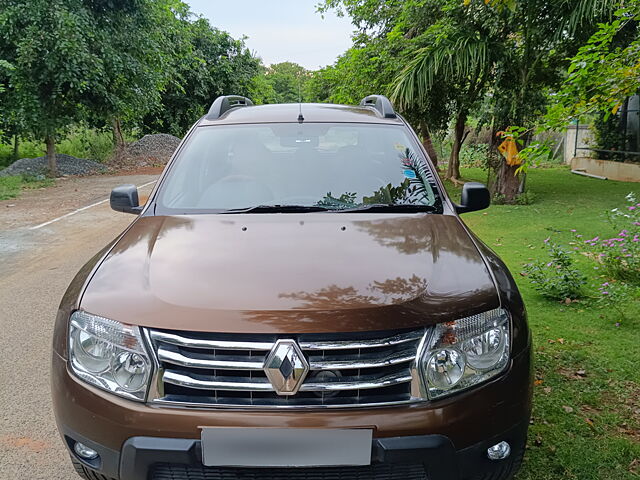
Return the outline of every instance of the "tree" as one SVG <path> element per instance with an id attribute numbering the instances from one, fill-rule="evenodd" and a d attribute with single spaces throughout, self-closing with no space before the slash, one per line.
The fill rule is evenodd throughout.
<path id="1" fill-rule="evenodd" d="M 428 15 L 418 15 L 414 14 L 410 15 L 408 24 L 418 28 L 432 22 L 420 36 L 420 40 L 425 46 L 412 52 L 412 59 L 396 79 L 392 97 L 404 105 L 422 105 L 426 103 L 435 105 L 439 97 L 444 102 L 449 96 L 454 122 L 454 140 L 445 177 L 454 182 L 460 182 L 460 153 L 466 133 L 466 125 L 469 114 L 486 92 L 491 72 L 491 66 L 502 52 L 501 45 L 496 39 L 499 34 L 493 26 L 495 22 L 491 15 L 480 15 L 472 9 L 464 10 L 455 8 L 456 2 L 432 2 L 428 7 Z M 448 96 L 436 95 L 444 89 Z"/>
<path id="2" fill-rule="evenodd" d="M 627 97 L 637 94 L 640 90 L 640 4 L 636 3 L 630 7 L 617 11 L 614 21 L 599 24 L 598 29 L 578 51 L 571 60 L 567 76 L 554 98 L 546 116 L 546 127 L 551 128 L 563 127 L 571 120 L 588 114 L 601 112 L 605 117 L 618 112 Z"/>
<path id="3" fill-rule="evenodd" d="M 270 81 L 267 79 L 266 74 L 267 68 L 261 64 L 259 67 L 259 73 L 252 78 L 249 88 L 249 97 L 253 102 L 255 104 L 259 105 L 276 103 L 276 93 L 274 88 Z"/>
<path id="4" fill-rule="evenodd" d="M 225 94 L 249 95 L 253 77 L 258 73 L 259 62 L 245 46 L 243 41 L 234 39 L 227 33 L 212 27 L 207 20 L 201 17 L 192 20 L 192 14 L 188 10 L 178 13 L 177 23 L 167 32 L 169 43 L 174 45 L 169 66 L 170 80 L 163 90 L 158 106 L 144 117 L 142 125 L 144 131 L 164 131 L 181 137 L 193 123 L 194 119 L 204 114 L 209 106 L 217 96 Z"/>
<path id="5" fill-rule="evenodd" d="M 45 140 L 50 174 L 56 175 L 55 136 L 61 129 L 83 118 L 86 111 L 82 108 L 82 100 L 89 89 L 101 84 L 103 61 L 92 48 L 97 39 L 90 14 L 81 0 L 0 0 L 0 58 L 12 64 L 14 68 L 6 72 L 7 94 L 13 109 L 25 122 L 32 134 Z"/>
<path id="6" fill-rule="evenodd" d="M 143 0 L 129 1 L 97 0 L 85 0 L 91 16 L 96 38 L 94 46 L 103 64 L 102 81 L 87 91 L 85 102 L 91 114 L 112 127 L 114 143 L 117 157 L 123 152 L 125 144 L 122 129 L 122 121 L 138 121 L 159 103 L 161 91 L 168 80 L 172 47 L 168 42 L 170 30 L 175 27 L 177 21 L 172 10 L 177 11 L 188 11 L 187 5 L 171 0 Z"/>
<path id="7" fill-rule="evenodd" d="M 466 118 L 471 113 L 479 116 L 482 124 L 490 124 L 496 133 L 510 126 L 530 127 L 542 114 L 549 95 L 560 83 L 569 57 L 575 53 L 583 40 L 593 33 L 597 23 L 610 17 L 622 0 L 467 0 L 462 4 L 455 0 L 326 0 L 323 8 L 336 8 L 340 12 L 349 14 L 363 35 L 375 36 L 382 41 L 393 42 L 399 36 L 415 39 L 405 44 L 407 57 L 412 58 L 397 79 L 393 97 L 402 104 L 417 105 L 423 104 L 438 84 L 447 86 L 453 117 L 454 142 L 447 177 L 455 179 L 459 176 L 457 158 L 465 133 Z M 494 193 L 503 197 L 508 202 L 514 201 L 520 189 L 519 167 L 500 161 L 492 185 Z M 494 135 L 494 152 L 499 140 Z M 527 134 L 522 139 L 528 141 Z"/>
<path id="8" fill-rule="evenodd" d="M 311 73 L 301 66 L 293 62 L 283 62 L 266 67 L 261 65 L 259 73 L 252 79 L 251 91 L 254 102 L 261 103 L 296 103 L 300 101 L 308 101 L 307 94 L 307 85 L 311 78 Z"/>
<path id="9" fill-rule="evenodd" d="M 407 6 L 402 2 L 344 2 L 330 1 L 322 9 L 345 7 L 359 31 L 354 37 L 354 46 L 338 58 L 335 64 L 318 72 L 313 76 L 323 79 L 318 83 L 326 100 L 338 103 L 357 103 L 364 97 L 373 93 L 383 94 L 391 97 L 397 109 L 413 123 L 417 126 L 425 149 L 437 167 L 438 157 L 432 141 L 432 135 L 443 131 L 447 125 L 451 105 L 448 86 L 442 83 L 432 89 L 429 94 L 418 101 L 407 101 L 401 96 L 394 95 L 393 88 L 394 80 L 405 65 L 411 61 L 416 50 L 424 45 L 424 39 L 420 37 L 417 29 L 408 25 L 407 14 L 403 9 Z"/>
<path id="10" fill-rule="evenodd" d="M 529 144 L 534 126 L 543 114 L 550 97 L 557 89 L 562 81 L 568 65 L 567 61 L 596 29 L 598 22 L 609 20 L 621 0 L 514 0 L 506 3 L 502 0 L 495 0 L 496 8 L 480 5 L 489 10 L 499 10 L 501 22 L 508 33 L 504 39 L 505 53 L 495 64 L 491 100 L 486 114 L 493 127 L 493 157 L 499 159 L 494 165 L 495 170 L 490 187 L 493 193 L 509 203 L 514 202 L 522 187 L 520 172 L 523 170 L 517 165 L 510 165 L 495 151 L 502 138 L 495 133 L 502 131 L 523 129 L 527 133 L 519 134 L 519 147 Z"/>

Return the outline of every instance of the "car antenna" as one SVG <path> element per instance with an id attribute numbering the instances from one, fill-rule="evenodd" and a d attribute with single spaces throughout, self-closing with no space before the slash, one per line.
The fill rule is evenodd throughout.
<path id="1" fill-rule="evenodd" d="M 299 114 L 297 119 L 298 123 L 302 124 L 304 121 L 304 117 L 302 113 L 302 107 L 301 86 L 301 73 L 299 73 L 298 77 L 299 97 Z"/>

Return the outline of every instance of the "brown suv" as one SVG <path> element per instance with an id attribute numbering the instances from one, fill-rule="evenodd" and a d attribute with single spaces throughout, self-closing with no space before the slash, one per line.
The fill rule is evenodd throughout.
<path id="1" fill-rule="evenodd" d="M 468 230 L 457 214 L 488 207 L 490 195 L 482 184 L 466 183 L 459 206 L 450 201 L 415 133 L 382 96 L 365 97 L 360 106 L 299 104 L 253 106 L 246 97 L 219 97 L 187 135 L 144 206 L 140 206 L 135 185 L 120 186 L 112 191 L 111 204 L 115 210 L 140 214 L 127 230 L 82 268 L 64 296 L 57 317 L 53 342 L 52 387 L 57 424 L 79 475 L 92 480 L 372 479 L 439 480 L 512 478 L 522 461 L 531 407 L 531 339 L 523 303 L 513 279 L 500 259 Z"/>

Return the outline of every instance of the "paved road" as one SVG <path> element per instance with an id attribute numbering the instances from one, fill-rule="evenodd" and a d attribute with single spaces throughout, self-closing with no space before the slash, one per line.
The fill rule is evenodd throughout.
<path id="1" fill-rule="evenodd" d="M 115 177 L 105 176 L 64 180 L 53 188 L 27 192 L 19 199 L 0 202 L 0 480 L 75 480 L 79 478 L 73 472 L 55 426 L 51 407 L 49 379 L 50 346 L 53 322 L 59 302 L 68 284 L 81 266 L 128 225 L 134 219 L 131 215 L 117 213 L 109 209 L 107 201 L 81 211 L 76 210 L 104 200 L 113 186 L 124 183 L 142 185 L 155 180 L 156 176 L 138 175 Z M 38 228 L 33 228 L 64 215 L 68 216 Z M 150 192 L 150 185 L 141 190 L 142 194 Z"/>

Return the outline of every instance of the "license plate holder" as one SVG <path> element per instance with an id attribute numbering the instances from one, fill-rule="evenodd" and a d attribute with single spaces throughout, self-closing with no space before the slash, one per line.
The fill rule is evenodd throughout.
<path id="1" fill-rule="evenodd" d="M 371 465 L 372 429 L 314 429 L 292 428 L 249 428 L 203 427 L 201 435 L 202 457 L 204 466 L 235 467 L 310 467 L 333 466 L 356 466 Z"/>

